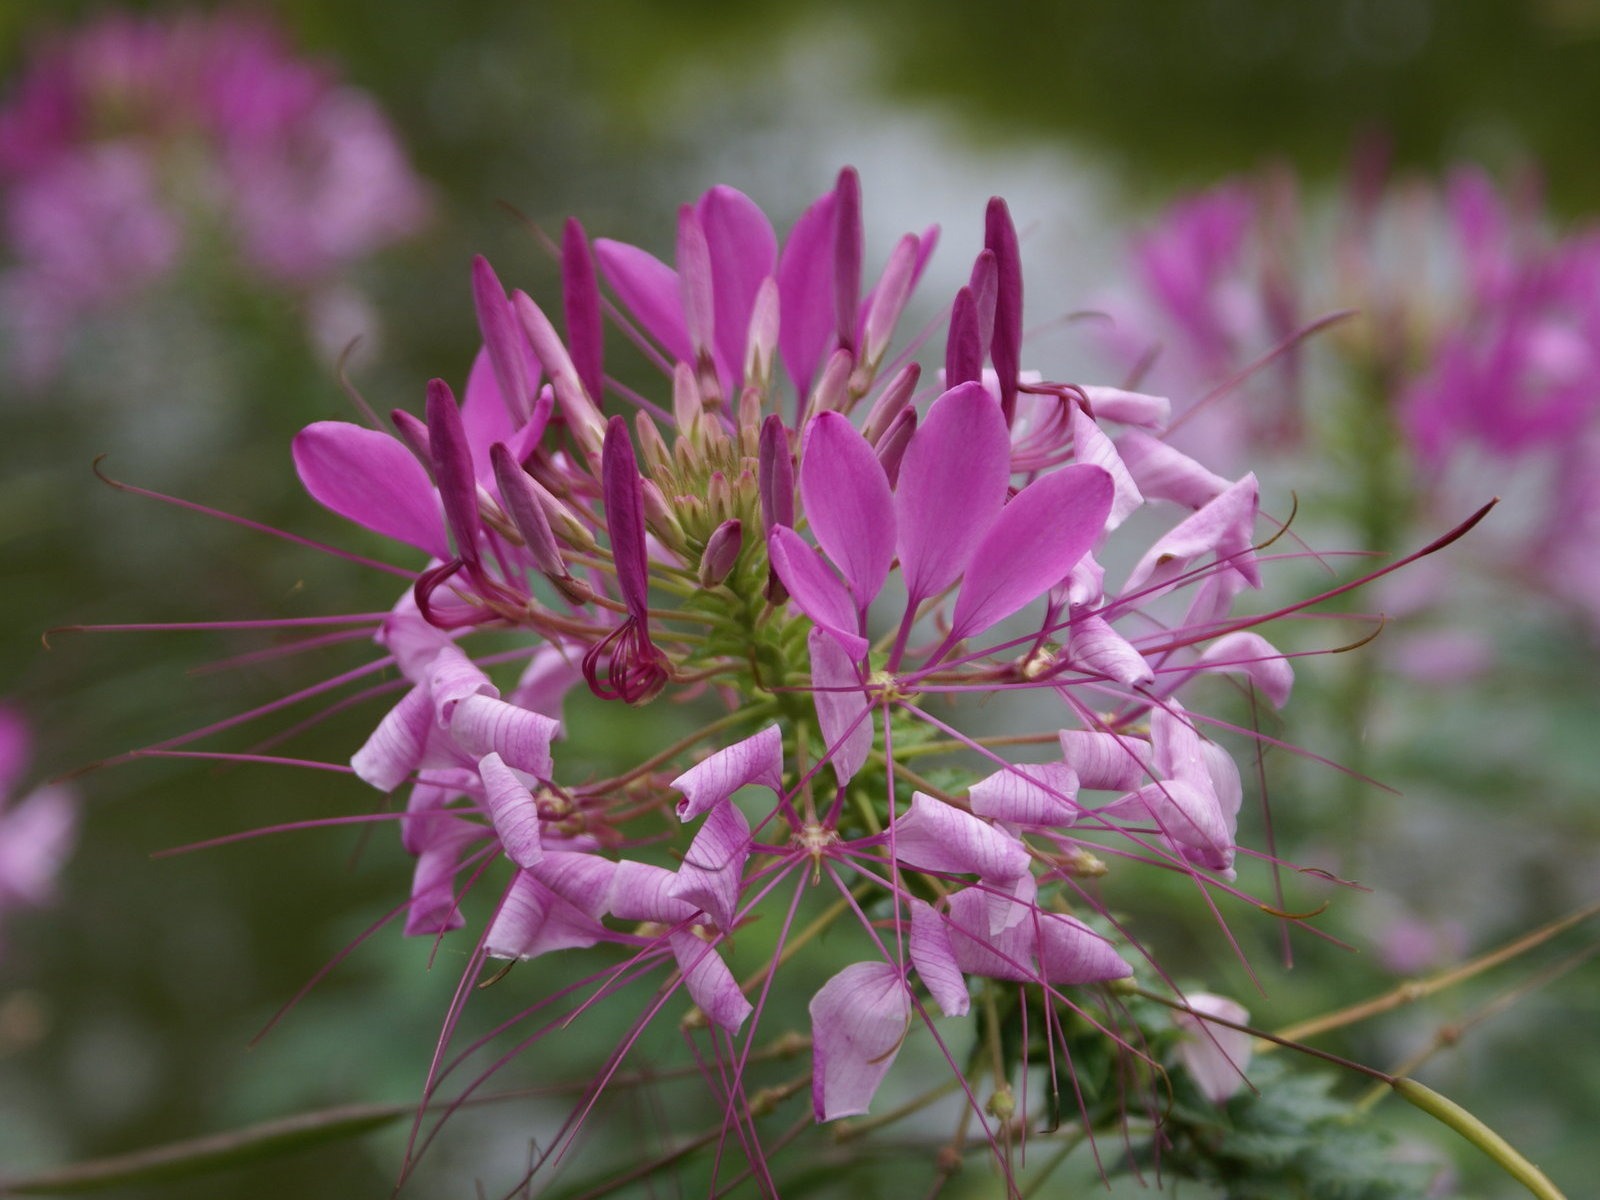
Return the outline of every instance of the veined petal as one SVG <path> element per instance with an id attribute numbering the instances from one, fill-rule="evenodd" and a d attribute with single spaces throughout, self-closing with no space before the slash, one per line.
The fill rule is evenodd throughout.
<path id="1" fill-rule="evenodd" d="M 793 602 L 811 619 L 829 632 L 852 659 L 859 659 L 867 651 L 868 641 L 858 633 L 861 622 L 855 598 L 846 584 L 839 579 L 820 554 L 791 529 L 780 526 L 769 531 L 768 548 L 771 565 Z"/>
<path id="2" fill-rule="evenodd" d="M 684 794 L 676 809 L 681 821 L 688 821 L 720 804 L 742 787 L 753 785 L 764 786 L 780 797 L 782 793 L 783 744 L 780 726 L 772 725 L 745 739 L 714 753 L 672 781 L 671 786 Z"/>
<path id="3" fill-rule="evenodd" d="M 674 925 L 689 921 L 697 914 L 700 906 L 678 898 L 672 894 L 677 881 L 676 873 L 665 868 L 629 859 L 623 859 L 616 864 L 610 880 L 605 910 L 621 921 L 635 921 Z"/>
<path id="4" fill-rule="evenodd" d="M 1116 439 L 1116 445 L 1125 466 L 1147 499 L 1171 501 L 1198 510 L 1230 487 L 1229 481 L 1205 468 L 1200 463 L 1160 440 L 1138 430 L 1129 430 Z"/>
<path id="5" fill-rule="evenodd" d="M 739 893 L 743 882 L 743 869 L 751 848 L 750 826 L 742 811 L 729 800 L 714 806 L 694 838 L 669 890 L 671 896 L 686 902 L 703 912 L 724 932 L 732 932 Z"/>
<path id="6" fill-rule="evenodd" d="M 971 785 L 968 793 L 973 811 L 981 816 L 1017 825 L 1060 828 L 1072 825 L 1082 810 L 1076 801 L 1079 784 L 1078 776 L 1069 764 L 1052 762 L 1040 764 L 1018 764 L 1006 767 Z"/>
<path id="7" fill-rule="evenodd" d="M 1068 425 L 1073 437 L 1074 461 L 1101 466 L 1111 476 L 1114 487 L 1114 497 L 1106 524 L 1108 531 L 1116 528 L 1143 504 L 1144 498 L 1134 479 L 1123 462 L 1116 447 L 1094 420 L 1076 403 L 1068 404 Z"/>
<path id="8" fill-rule="evenodd" d="M 1251 1059 L 1253 1038 L 1248 1032 L 1207 1021 L 1206 1017 L 1218 1017 L 1237 1024 L 1248 1023 L 1249 1012 L 1235 1001 L 1209 993 L 1193 992 L 1185 997 L 1192 1012 L 1174 1014 L 1174 1025 L 1185 1032 L 1177 1045 L 1179 1058 L 1203 1094 L 1214 1103 L 1222 1104 L 1245 1084 L 1244 1073 Z"/>
<path id="9" fill-rule="evenodd" d="M 1128 791 L 1153 779 L 1154 759 L 1151 743 L 1143 739 L 1101 731 L 1062 730 L 1059 738 L 1065 760 L 1077 773 L 1080 787 L 1095 790 Z"/>
<path id="10" fill-rule="evenodd" d="M 1041 911 L 1038 915 L 1038 942 L 1040 967 L 1045 981 L 1054 984 L 1083 984 L 1132 976 L 1132 968 L 1122 959 L 1109 941 L 1078 920 L 1068 915 Z"/>
<path id="11" fill-rule="evenodd" d="M 909 902 L 911 913 L 911 929 L 909 941 L 909 955 L 915 969 L 942 1012 L 947 1016 L 965 1016 L 970 1008 L 970 996 L 966 981 L 956 960 L 944 919 L 926 902 L 914 897 Z"/>
<path id="12" fill-rule="evenodd" d="M 1221 494 L 1181 522 L 1155 543 L 1134 568 L 1123 591 L 1160 586 L 1182 574 L 1201 557 L 1212 552 L 1253 588 L 1261 585 L 1251 544 L 1258 501 L 1257 481 L 1253 474 L 1248 474 Z"/>
<path id="13" fill-rule="evenodd" d="M 383 792 L 393 791 L 421 764 L 434 715 L 433 706 L 426 687 L 418 686 L 409 690 L 397 705 L 385 715 L 360 749 L 350 758 L 352 770 L 365 782 Z"/>
<path id="14" fill-rule="evenodd" d="M 1154 682 L 1154 674 L 1144 656 L 1105 620 L 1097 615 L 1088 614 L 1073 619 L 1068 630 L 1068 648 L 1072 664 L 1130 687 L 1147 686 Z"/>
<path id="15" fill-rule="evenodd" d="M 1100 467 L 1084 464 L 1067 467 L 1033 481 L 1006 505 L 972 556 L 953 614 L 951 639 L 957 640 L 979 634 L 1019 610 L 1063 579 L 1102 535 L 1115 491 L 1110 476 Z"/>
<path id="16" fill-rule="evenodd" d="M 893 825 L 896 858 L 912 868 L 957 874 L 974 873 L 987 880 L 1012 880 L 1029 873 L 1030 858 L 1020 840 L 975 816 L 920 792 L 914 792 L 910 810 Z"/>
<path id="17" fill-rule="evenodd" d="M 669 934 L 669 941 L 690 997 L 710 1021 L 732 1034 L 737 1032 L 753 1010 L 725 962 L 713 946 L 686 930 L 676 930 Z"/>
<path id="18" fill-rule="evenodd" d="M 294 437 L 292 449 L 296 470 L 306 491 L 326 508 L 362 526 L 419 548 L 434 558 L 449 558 L 449 543 L 437 494 L 425 469 L 404 445 L 390 435 L 345 422 L 327 421 L 310 424 Z"/>
<path id="19" fill-rule="evenodd" d="M 456 902 L 454 883 L 462 849 L 484 832 L 481 826 L 453 817 L 441 817 L 430 824 L 428 844 L 419 852 L 414 869 L 411 896 L 404 928 L 405 936 L 436 935 L 463 926 L 464 919 Z"/>
<path id="20" fill-rule="evenodd" d="M 872 447 L 842 414 L 824 411 L 809 423 L 804 437 L 800 474 L 800 489 L 806 517 L 819 544 L 851 585 L 858 609 L 863 613 L 882 587 L 895 552 L 895 521 L 891 488 Z"/>
<path id="21" fill-rule="evenodd" d="M 853 963 L 830 979 L 810 1001 L 813 1035 L 813 1098 L 815 1118 L 821 1122 L 866 1112 L 909 1029 L 912 999 L 899 970 L 886 962 Z"/>
<path id="22" fill-rule="evenodd" d="M 946 391 L 930 407 L 904 452 L 894 496 L 898 552 L 911 606 L 940 592 L 959 577 L 1005 505 L 1010 469 L 1010 441 L 1001 412 L 980 382 L 968 382 Z"/>
<path id="23" fill-rule="evenodd" d="M 446 641 L 428 660 L 422 669 L 422 679 L 427 685 L 436 723 L 442 731 L 449 728 L 456 706 L 469 696 L 483 696 L 498 700 L 500 693 L 479 666 L 454 642 Z"/>
<path id="24" fill-rule="evenodd" d="M 743 363 L 755 298 L 764 280 L 773 274 L 777 263 L 777 240 L 768 218 L 748 196 L 733 188 L 721 184 L 708 190 L 697 203 L 697 213 L 708 244 L 714 288 L 717 353 L 729 370 L 737 376 Z"/>
<path id="25" fill-rule="evenodd" d="M 674 360 L 693 363 L 694 355 L 682 308 L 677 273 L 653 256 L 634 246 L 602 238 L 594 241 L 594 252 L 600 271 L 628 311 Z"/>
<path id="26" fill-rule="evenodd" d="M 496 753 L 491 752 L 479 758 L 478 771 L 483 784 L 486 802 L 496 833 L 507 856 L 519 868 L 533 867 L 543 856 L 538 809 L 532 793 Z"/>
<path id="27" fill-rule="evenodd" d="M 968 887 L 953 893 L 947 898 L 949 920 L 946 926 L 955 960 L 963 974 L 1021 982 L 1035 981 L 1038 977 L 1035 957 L 1036 939 L 1032 908 L 1024 911 L 1020 920 L 1002 922 L 997 932 L 991 932 L 992 908 L 991 898 L 983 889 Z"/>
<path id="28" fill-rule="evenodd" d="M 549 744 L 560 730 L 560 723 L 548 717 L 487 696 L 475 695 L 464 698 L 456 704 L 450 720 L 451 735 L 464 752 L 476 758 L 492 753 L 497 754 L 505 765 L 548 780 L 553 770 Z"/>
<path id="29" fill-rule="evenodd" d="M 529 960 L 551 951 L 590 947 L 607 938 L 609 932 L 596 916 L 573 904 L 528 871 L 519 871 L 512 880 L 501 904 L 485 935 L 485 951 L 490 957 Z M 562 853 L 546 855 L 546 860 L 596 857 L 592 855 Z"/>
<path id="30" fill-rule="evenodd" d="M 1198 670 L 1244 674 L 1265 695 L 1275 708 L 1282 708 L 1289 698 L 1294 678 L 1291 664 L 1261 635 L 1248 631 L 1236 631 L 1219 638 L 1205 649 L 1196 663 Z"/>
<path id="31" fill-rule="evenodd" d="M 581 667 L 558 645 L 546 641 L 535 649 L 517 684 L 506 699 L 518 707 L 537 712 L 559 721 L 563 710 L 563 701 L 566 693 L 582 679 Z"/>
<path id="32" fill-rule="evenodd" d="M 1233 838 L 1208 781 L 1203 785 L 1175 778 L 1150 783 L 1097 810 L 1101 816 L 1143 825 L 1153 821 L 1164 836 L 1189 858 L 1212 870 L 1223 872 L 1231 869 L 1234 856 Z"/>
<path id="33" fill-rule="evenodd" d="M 808 634 L 814 704 L 826 749 L 831 748 L 830 760 L 840 786 L 846 785 L 866 761 L 874 742 L 874 724 L 868 712 L 870 707 L 857 667 L 831 633 L 814 627 Z"/>

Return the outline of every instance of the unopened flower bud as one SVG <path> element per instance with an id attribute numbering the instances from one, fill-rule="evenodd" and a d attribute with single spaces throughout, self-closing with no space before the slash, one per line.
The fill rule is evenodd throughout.
<path id="1" fill-rule="evenodd" d="M 672 453 L 648 412 L 641 410 L 635 414 L 634 425 L 639 444 L 640 455 L 645 465 L 647 473 L 657 474 L 670 469 L 673 461 Z"/>
<path id="2" fill-rule="evenodd" d="M 910 400 L 920 379 L 921 367 L 915 363 L 908 363 L 889 380 L 870 410 L 863 427 L 863 435 L 869 443 L 876 445 L 893 421 Z"/>
<path id="3" fill-rule="evenodd" d="M 915 410 L 905 408 L 891 424 L 876 447 L 878 457 L 892 488 L 897 484 L 900 465 L 917 423 Z"/>
<path id="4" fill-rule="evenodd" d="M 700 561 L 698 576 L 702 587 L 710 588 L 721 584 L 731 572 L 736 563 L 742 548 L 742 522 L 738 519 L 730 519 L 719 525 L 708 540 Z"/>

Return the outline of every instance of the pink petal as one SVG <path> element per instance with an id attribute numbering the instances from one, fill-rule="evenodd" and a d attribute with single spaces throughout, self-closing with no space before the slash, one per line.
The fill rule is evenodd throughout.
<path id="1" fill-rule="evenodd" d="M 464 699 L 476 695 L 498 700 L 499 692 L 487 676 L 458 645 L 447 640 L 427 661 L 420 674 L 427 686 L 436 721 L 441 730 L 448 729 L 457 706 Z"/>
<path id="2" fill-rule="evenodd" d="M 1028 874 L 1030 861 L 1027 851 L 1018 839 L 983 820 L 920 792 L 914 792 L 910 810 L 893 825 L 895 855 L 901 862 L 914 868 L 954 874 L 975 873 L 987 880 L 1010 880 Z"/>
<path id="3" fill-rule="evenodd" d="M 383 792 L 393 791 L 421 764 L 429 733 L 434 725 L 434 709 L 427 690 L 419 685 L 410 689 L 397 705 L 382 718 L 374 731 L 350 759 L 352 770 L 365 782 Z"/>
<path id="4" fill-rule="evenodd" d="M 957 640 L 979 634 L 1019 610 L 1063 579 L 1101 536 L 1114 497 L 1113 480 L 1103 469 L 1090 465 L 1073 465 L 1034 481 L 1007 504 L 972 556 L 953 614 L 951 639 Z"/>
<path id="5" fill-rule="evenodd" d="M 1038 926 L 1039 960 L 1044 979 L 1051 984 L 1084 984 L 1132 976 L 1132 968 L 1123 961 L 1109 941 L 1072 916 L 1050 912 L 1040 912 Z"/>
<path id="6" fill-rule="evenodd" d="M 1235 1001 L 1208 993 L 1196 992 L 1185 996 L 1191 1013 L 1174 1013 L 1174 1025 L 1185 1033 L 1178 1043 L 1179 1058 L 1203 1094 L 1214 1103 L 1223 1104 L 1245 1084 L 1244 1074 L 1252 1055 L 1252 1035 L 1247 1032 L 1206 1021 L 1206 1016 L 1214 1016 L 1239 1024 L 1248 1023 L 1249 1012 Z"/>
<path id="7" fill-rule="evenodd" d="M 475 562 L 479 555 L 479 536 L 481 521 L 478 503 L 476 469 L 457 401 L 449 386 L 440 378 L 428 382 L 426 408 L 431 464 L 446 522 L 453 538 L 457 557 L 466 562 Z"/>
<path id="8" fill-rule="evenodd" d="M 40 906 L 51 898 L 57 878 L 71 851 L 78 822 L 78 801 L 72 790 L 58 785 L 45 785 L 30 793 L 7 810 L 0 807 L 0 914 L 11 901 Z M 0 805 L 6 798 L 0 793 Z"/>
<path id="9" fill-rule="evenodd" d="M 1081 787 L 1096 790 L 1128 791 L 1141 785 L 1153 778 L 1154 760 L 1152 747 L 1147 740 L 1101 731 L 1063 730 L 1060 735 L 1063 758 L 1075 770 Z"/>
<path id="10" fill-rule="evenodd" d="M 1081 389 L 1088 400 L 1093 414 L 1096 418 L 1147 428 L 1158 429 L 1165 426 L 1170 415 L 1171 405 L 1169 398 L 1128 391 L 1112 387 L 1086 385 Z"/>
<path id="11" fill-rule="evenodd" d="M 780 797 L 782 793 L 783 744 L 780 726 L 772 725 L 745 739 L 714 753 L 672 781 L 671 786 L 684 794 L 676 809 L 681 821 L 688 821 L 726 800 L 742 787 L 753 785 L 766 787 Z"/>
<path id="12" fill-rule="evenodd" d="M 982 380 L 986 343 L 982 337 L 978 302 L 971 287 L 964 286 L 958 290 L 952 307 L 946 346 L 944 382 L 951 387 Z"/>
<path id="13" fill-rule="evenodd" d="M 520 708 L 540 713 L 558 721 L 562 715 L 564 695 L 582 678 L 581 668 L 560 646 L 546 642 L 541 644 L 533 653 L 516 686 L 506 700 Z"/>
<path id="14" fill-rule="evenodd" d="M 1248 474 L 1227 490 L 1173 528 L 1150 549 L 1135 567 L 1124 587 L 1124 592 L 1161 586 L 1184 573 L 1203 556 L 1213 553 L 1251 586 L 1260 587 L 1260 581 L 1251 544 L 1258 501 L 1257 483 L 1254 474 Z"/>
<path id="15" fill-rule="evenodd" d="M 900 563 L 912 606 L 938 593 L 958 578 L 1005 505 L 1010 471 L 1010 441 L 1000 409 L 980 383 L 968 382 L 943 393 L 931 406 L 905 451 L 894 496 Z"/>
<path id="16" fill-rule="evenodd" d="M 481 826 L 449 816 L 431 823 L 429 842 L 420 852 L 414 869 L 410 902 L 404 927 L 405 936 L 434 935 L 464 926 L 464 919 L 457 906 L 454 883 L 462 849 L 484 833 Z"/>
<path id="17" fill-rule="evenodd" d="M 764 280 L 775 272 L 777 261 L 777 242 L 770 221 L 747 195 L 721 184 L 708 190 L 696 206 L 709 248 L 715 299 L 716 344 L 719 357 L 735 373 L 743 362 L 756 297 Z"/>
<path id="18" fill-rule="evenodd" d="M 856 666 L 830 633 L 820 629 L 811 629 L 807 641 L 810 656 L 814 703 L 824 743 L 840 787 L 845 786 L 867 760 L 874 742 L 874 724 L 868 712 L 870 706 Z"/>
<path id="19" fill-rule="evenodd" d="M 1222 636 L 1208 646 L 1195 664 L 1199 670 L 1244 674 L 1265 695 L 1275 708 L 1282 708 L 1289 698 L 1294 678 L 1291 664 L 1263 636 L 1247 631 L 1239 631 Z"/>
<path id="20" fill-rule="evenodd" d="M 485 952 L 492 957 L 528 960 L 556 950 L 586 948 L 608 938 L 609 932 L 596 915 L 572 903 L 529 871 L 519 871 L 513 879 L 498 910 L 485 935 Z M 561 853 L 546 855 L 546 864 L 556 859 L 597 859 L 594 855 Z"/>
<path id="21" fill-rule="evenodd" d="M 1074 618 L 1068 629 L 1068 652 L 1072 665 L 1131 687 L 1147 686 L 1154 682 L 1154 674 L 1144 656 L 1104 619 L 1093 614 Z"/>
<path id="22" fill-rule="evenodd" d="M 435 558 L 448 558 L 449 546 L 440 505 L 427 472 L 405 446 L 387 434 L 344 422 L 324 421 L 307 426 L 294 438 L 292 449 L 296 470 L 306 491 L 323 506 L 367 528 L 419 548 Z"/>
<path id="23" fill-rule="evenodd" d="M 804 436 L 800 475 L 800 488 L 805 514 L 818 543 L 852 587 L 857 607 L 863 613 L 882 587 L 895 553 L 895 519 L 890 485 L 871 445 L 840 413 L 823 412 L 810 422 Z"/>
<path id="24" fill-rule="evenodd" d="M 617 572 L 618 588 L 632 616 L 642 622 L 647 619 L 648 599 L 648 555 L 641 479 L 637 466 L 626 420 L 615 415 L 607 425 L 604 438 L 602 480 L 606 527 Z"/>
<path id="25" fill-rule="evenodd" d="M 781 526 L 770 530 L 768 542 L 770 563 L 795 605 L 816 623 L 830 633 L 852 659 L 859 659 L 867 651 L 868 641 L 857 633 L 862 622 L 851 592 L 827 564 L 821 555 L 792 530 Z"/>
<path id="26" fill-rule="evenodd" d="M 1111 477 L 1114 487 L 1114 497 L 1106 524 L 1108 531 L 1116 528 L 1143 504 L 1144 498 L 1111 440 L 1078 403 L 1068 404 L 1068 423 L 1073 439 L 1074 461 L 1103 467 Z"/>
<path id="27" fill-rule="evenodd" d="M 560 723 L 545 716 L 481 694 L 463 698 L 456 706 L 450 721 L 451 735 L 464 752 L 476 759 L 493 752 L 508 766 L 548 780 L 553 770 L 549 744 L 560 730 Z"/>
<path id="28" fill-rule="evenodd" d="M 788 433 L 780 416 L 772 413 L 763 420 L 758 447 L 758 486 L 763 527 L 769 531 L 781 526 L 792 528 L 794 521 L 794 473 Z"/>
<path id="29" fill-rule="evenodd" d="M 601 273 L 633 317 L 676 361 L 693 363 L 694 355 L 682 308 L 677 273 L 648 253 L 633 246 L 605 239 L 594 241 L 594 252 Z"/>
<path id="30" fill-rule="evenodd" d="M 995 254 L 997 290 L 993 335 L 990 346 L 990 358 L 999 381 L 1001 404 L 1008 428 L 1015 408 L 1020 366 L 1023 310 L 1023 284 L 1019 249 L 1014 225 L 1004 200 L 994 196 L 989 202 L 986 213 L 985 248 Z"/>
<path id="31" fill-rule="evenodd" d="M 506 855 L 519 868 L 533 867 L 543 856 L 538 809 L 532 793 L 498 755 L 492 752 L 479 759 L 478 768 L 483 784 L 486 803 L 496 832 Z"/>
<path id="32" fill-rule="evenodd" d="M 873 293 L 871 305 L 864 320 L 863 359 L 867 364 L 876 364 L 882 359 L 911 292 L 919 259 L 920 240 L 913 234 L 906 234 L 897 244 Z"/>
<path id="33" fill-rule="evenodd" d="M 478 321 L 501 403 L 513 426 L 522 424 L 530 414 L 539 379 L 536 361 L 534 371 L 529 371 L 527 343 L 505 291 L 488 261 L 480 255 L 474 258 L 472 266 L 472 291 Z"/>
<path id="34" fill-rule="evenodd" d="M 946 927 L 955 960 L 963 974 L 1021 982 L 1036 981 L 1034 913 L 1036 909 L 1027 909 L 1020 920 L 1001 923 L 998 931 L 991 931 L 992 899 L 982 888 L 965 888 L 947 897 L 949 920 Z"/>
<path id="35" fill-rule="evenodd" d="M 574 217 L 564 223 L 561 256 L 562 272 L 563 309 L 571 357 L 582 384 L 592 399 L 600 401 L 604 385 L 603 362 L 603 328 L 601 302 L 593 259 L 583 227 Z"/>
<path id="36" fill-rule="evenodd" d="M 899 970 L 886 962 L 865 962 L 849 965 L 828 981 L 810 1001 L 813 1037 L 813 1098 L 815 1119 L 825 1121 L 867 1112 L 872 1098 L 888 1072 L 910 1025 L 911 997 Z"/>
<path id="37" fill-rule="evenodd" d="M 808 394 L 821 359 L 830 349 L 835 325 L 833 295 L 833 250 L 838 194 L 832 189 L 815 201 L 797 221 L 784 245 L 777 272 L 781 304 L 779 335 L 780 354 L 798 396 Z"/>
<path id="38" fill-rule="evenodd" d="M 914 897 L 909 900 L 911 911 L 911 931 L 909 941 L 909 955 L 915 969 L 942 1012 L 947 1016 L 965 1016 L 970 1008 L 969 989 L 955 958 L 945 920 L 927 903 Z"/>
<path id="39" fill-rule="evenodd" d="M 1060 828 L 1073 825 L 1082 809 L 1076 802 L 1079 781 L 1076 772 L 1067 763 L 1044 763 L 1040 764 L 1020 764 L 1004 768 L 969 787 L 969 798 L 973 811 L 981 816 L 1017 825 Z"/>
<path id="40" fill-rule="evenodd" d="M 854 349 L 858 306 L 861 290 L 864 241 L 859 177 L 853 167 L 844 167 L 838 176 L 835 189 L 838 200 L 837 217 L 834 229 L 834 295 L 837 339 L 841 346 Z"/>
<path id="41" fill-rule="evenodd" d="M 1216 798 L 1207 785 L 1200 785 L 1179 779 L 1165 779 L 1145 786 L 1097 810 L 1101 816 L 1139 826 L 1152 824 L 1188 858 L 1219 872 L 1230 871 L 1234 856 L 1233 838 Z"/>
<path id="42" fill-rule="evenodd" d="M 705 359 L 715 362 L 715 303 L 710 251 L 704 230 L 693 207 L 684 204 L 679 210 L 676 256 L 681 305 L 691 344 L 695 351 L 695 362 Z"/>
<path id="43" fill-rule="evenodd" d="M 675 925 L 691 921 L 699 911 L 699 906 L 676 897 L 673 892 L 677 882 L 677 873 L 665 868 L 625 858 L 614 866 L 604 909 L 619 920 Z"/>
<path id="44" fill-rule="evenodd" d="M 737 1032 L 753 1010 L 725 962 L 714 947 L 686 930 L 672 931 L 668 938 L 690 997 L 710 1021 L 732 1034 Z"/>
<path id="45" fill-rule="evenodd" d="M 1136 430 L 1130 430 L 1116 440 L 1116 445 L 1125 466 L 1147 499 L 1171 501 L 1198 510 L 1230 487 L 1229 481 L 1205 468 L 1198 462 L 1157 438 Z"/>
<path id="46" fill-rule="evenodd" d="M 738 897 L 743 884 L 743 869 L 751 848 L 750 826 L 742 811 L 729 800 L 714 806 L 692 842 L 669 893 L 673 897 L 685 901 L 706 914 L 724 932 L 732 932 Z"/>

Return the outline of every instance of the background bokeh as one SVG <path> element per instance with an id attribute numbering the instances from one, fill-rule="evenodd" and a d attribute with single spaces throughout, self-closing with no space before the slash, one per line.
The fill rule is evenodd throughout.
<path id="1" fill-rule="evenodd" d="M 1299 172 L 1311 211 L 1335 192 L 1361 138 L 1384 135 L 1400 169 L 1431 173 L 1472 161 L 1505 179 L 1536 169 L 1559 222 L 1600 218 L 1600 167 L 1591 142 L 1600 107 L 1600 5 L 1579 0 L 1513 4 L 1416 0 L 1219 0 L 1150 4 L 815 3 L 459 2 L 447 6 L 308 1 L 257 8 L 385 109 L 431 192 L 432 216 L 422 233 L 348 268 L 373 320 L 352 375 L 377 408 L 418 407 L 427 377 L 461 380 L 477 344 L 466 271 L 472 253 L 488 254 L 507 283 L 548 295 L 556 272 L 522 218 L 550 230 L 575 212 L 591 231 L 669 252 L 675 205 L 721 180 L 753 194 L 782 229 L 846 162 L 862 171 L 870 258 L 901 231 L 940 222 L 945 240 L 923 295 L 947 293 L 980 243 L 983 201 L 1003 193 L 1023 230 L 1031 322 L 1091 306 L 1119 281 L 1129 237 L 1179 193 L 1275 162 Z M 385 836 L 304 832 L 154 861 L 153 852 L 242 829 L 362 808 L 351 781 L 304 772 L 145 760 L 82 775 L 83 831 L 53 910 L 10 914 L 0 976 L 0 1167 L 18 1173 L 330 1104 L 413 1099 L 463 952 L 379 932 L 258 1044 L 250 1039 L 314 972 L 404 897 L 411 864 Z M 327 556 L 106 487 L 90 470 L 98 454 L 110 475 L 382 557 L 385 549 L 316 507 L 294 481 L 287 443 L 305 422 L 349 413 L 328 354 L 307 336 L 304 298 L 185 271 L 82 328 L 48 384 L 0 383 L 0 688 L 33 716 L 40 780 L 200 726 L 363 662 L 360 645 L 212 670 L 208 665 L 271 643 L 261 636 L 145 633 L 39 636 L 56 625 L 363 612 L 388 607 L 394 582 Z M 1269 917 L 1235 923 L 1268 995 L 1257 994 L 1196 907 L 1176 893 L 1144 900 L 1138 927 L 1174 970 L 1240 996 L 1269 1028 L 1353 1001 L 1396 983 L 1372 948 L 1403 919 L 1468 955 L 1555 917 L 1600 893 L 1598 633 L 1505 582 L 1471 592 L 1449 615 L 1495 642 L 1495 673 L 1452 689 L 1380 678 L 1365 728 L 1361 765 L 1399 793 L 1352 788 L 1334 772 L 1275 762 L 1274 811 L 1289 856 L 1334 868 L 1372 891 L 1335 893 L 1325 922 L 1352 950 L 1305 945 L 1285 971 Z M 1527 996 L 1433 1061 L 1422 1076 L 1497 1126 L 1577 1197 L 1588 1183 L 1600 1078 L 1600 975 L 1589 966 Z M 125 1195 L 383 1195 L 400 1157 L 393 1131 L 215 1177 Z M 415 1194 L 461 1195 L 476 1174 L 500 1182 L 528 1152 L 528 1110 L 511 1105 L 462 1117 L 441 1141 Z M 1324 1044 L 1386 1067 L 1558 954 L 1552 953 Z M 1340 716 L 1346 658 L 1309 659 L 1280 736 L 1336 757 L 1351 750 Z M 108 5 L 12 0 L 0 9 L 0 79 L 16 77 L 40 35 L 104 13 Z M 1469 1151 L 1402 1112 L 1390 1117 L 1458 1161 L 1460 1195 L 1517 1194 Z M 377 715 L 370 707 L 336 715 L 294 743 L 303 757 L 343 760 Z M 578 754 L 593 762 L 660 731 L 648 714 L 626 729 L 569 718 Z M 561 1076 L 556 1063 L 523 1063 L 520 1083 Z M 1067 338 L 1056 347 L 1094 370 L 1089 344 Z M 981 1196 L 993 1187 L 974 1170 L 951 1189 Z M 1279 512 L 1296 471 L 1280 467 Z M 854 1194 L 843 1176 L 816 1194 Z M 1314 526 L 1336 545 L 1338 519 Z"/>

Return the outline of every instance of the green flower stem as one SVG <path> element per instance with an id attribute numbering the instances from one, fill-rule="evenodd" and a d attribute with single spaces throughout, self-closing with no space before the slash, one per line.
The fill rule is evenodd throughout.
<path id="1" fill-rule="evenodd" d="M 1565 1196 L 1542 1171 L 1524 1157 L 1498 1134 L 1461 1106 L 1420 1083 L 1408 1078 L 1395 1078 L 1390 1085 L 1399 1095 L 1413 1105 L 1459 1133 L 1493 1159 L 1513 1178 L 1524 1185 L 1538 1200 L 1566 1200 Z"/>

